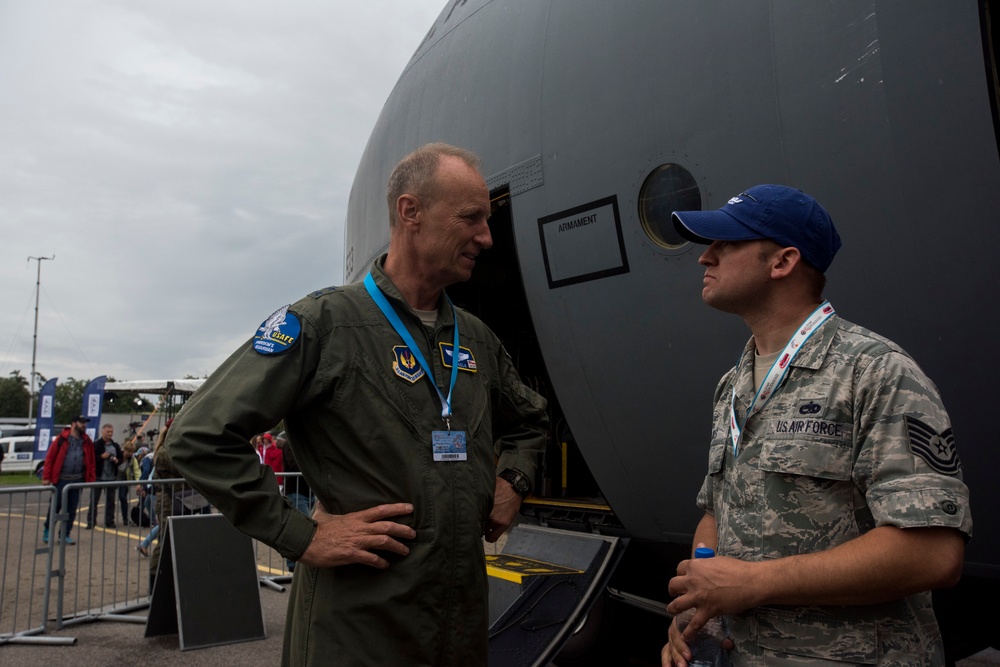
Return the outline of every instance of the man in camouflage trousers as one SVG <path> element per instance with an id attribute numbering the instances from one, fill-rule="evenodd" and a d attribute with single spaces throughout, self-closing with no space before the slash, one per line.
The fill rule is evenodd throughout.
<path id="1" fill-rule="evenodd" d="M 786 186 L 760 185 L 734 197 L 718 211 L 675 212 L 675 229 L 688 240 L 709 245 L 698 261 L 705 267 L 702 296 L 709 306 L 741 316 L 753 333 L 736 366 L 723 376 L 716 390 L 708 471 L 696 502 L 705 512 L 695 532 L 695 544 L 716 548 L 717 558 L 682 561 L 670 585 L 672 615 L 696 606 L 696 617 L 682 634 L 673 623 L 662 656 L 663 665 L 685 666 L 691 655 L 688 644 L 708 618 L 728 615 L 730 659 L 735 665 L 818 664 L 944 665 L 943 646 L 931 604 L 930 589 L 954 585 L 960 577 L 965 543 L 972 531 L 968 489 L 964 484 L 948 416 L 934 385 L 899 345 L 840 318 L 822 296 L 826 271 L 842 242 L 828 214 L 812 197 Z"/>

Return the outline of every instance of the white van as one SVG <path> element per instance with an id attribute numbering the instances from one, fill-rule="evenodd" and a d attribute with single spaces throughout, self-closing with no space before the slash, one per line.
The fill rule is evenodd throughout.
<path id="1" fill-rule="evenodd" d="M 33 461 L 34 435 L 18 435 L 0 438 L 0 452 L 2 452 L 2 472 L 34 472 L 37 463 Z"/>

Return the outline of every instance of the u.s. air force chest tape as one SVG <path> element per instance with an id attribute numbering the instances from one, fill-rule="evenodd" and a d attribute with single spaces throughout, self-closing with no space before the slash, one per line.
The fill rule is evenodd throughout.
<path id="1" fill-rule="evenodd" d="M 253 349 L 261 355 L 271 355 L 283 353 L 292 347 L 300 337 L 301 331 L 301 323 L 296 315 L 288 311 L 290 305 L 286 305 L 276 311 L 261 324 L 253 339 Z"/>

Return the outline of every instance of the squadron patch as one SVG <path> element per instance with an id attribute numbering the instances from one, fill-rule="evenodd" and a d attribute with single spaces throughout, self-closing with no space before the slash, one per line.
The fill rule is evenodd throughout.
<path id="1" fill-rule="evenodd" d="M 426 374 L 420 366 L 415 357 L 407 346 L 394 346 L 393 351 L 394 359 L 392 364 L 395 374 L 401 378 L 411 383 L 415 383 Z"/>
<path id="2" fill-rule="evenodd" d="M 289 304 L 279 309 L 263 322 L 256 332 L 253 341 L 253 349 L 261 355 L 271 355 L 283 353 L 292 347 L 299 338 L 301 331 L 301 325 L 296 315 L 288 312 Z"/>
<path id="3" fill-rule="evenodd" d="M 921 458 L 935 471 L 947 475 L 957 475 L 961 470 L 961 464 L 958 456 L 953 433 L 951 428 L 940 434 L 928 425 L 908 415 L 906 419 L 907 432 L 911 453 Z"/>
<path id="4" fill-rule="evenodd" d="M 458 365 L 459 370 L 463 370 L 475 373 L 477 370 L 476 362 L 470 349 L 459 346 Z M 453 350 L 453 344 L 439 343 L 442 357 L 442 365 L 447 368 L 452 368 Z"/>

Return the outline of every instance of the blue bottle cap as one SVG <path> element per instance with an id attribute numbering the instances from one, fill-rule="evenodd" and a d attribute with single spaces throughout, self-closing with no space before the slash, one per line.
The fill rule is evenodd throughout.
<path id="1" fill-rule="evenodd" d="M 696 558 L 710 558 L 715 556 L 715 552 L 713 549 L 705 547 L 696 548 L 694 556 Z"/>

